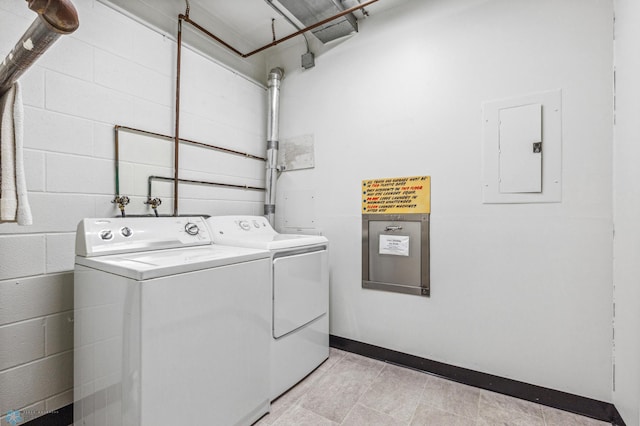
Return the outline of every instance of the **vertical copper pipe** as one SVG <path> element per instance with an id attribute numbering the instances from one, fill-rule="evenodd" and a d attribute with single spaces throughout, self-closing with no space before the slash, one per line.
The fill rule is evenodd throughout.
<path id="1" fill-rule="evenodd" d="M 115 191 L 115 195 L 118 196 L 120 195 L 119 180 L 119 130 L 120 126 L 116 125 L 114 126 L 115 140 L 115 182 L 116 186 Z"/>
<path id="2" fill-rule="evenodd" d="M 182 37 L 182 18 L 179 16 L 178 23 L 177 57 L 176 93 L 175 110 L 175 132 L 174 141 L 175 141 L 174 152 L 174 216 L 178 216 L 178 188 L 179 178 L 178 174 L 179 162 L 179 142 L 180 140 L 179 135 L 180 113 L 180 93 L 181 71 L 181 59 Z"/>

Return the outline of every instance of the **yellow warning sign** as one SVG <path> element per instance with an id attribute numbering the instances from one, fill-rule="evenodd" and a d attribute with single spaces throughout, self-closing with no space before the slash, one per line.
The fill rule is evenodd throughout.
<path id="1" fill-rule="evenodd" d="M 414 177 L 409 177 L 391 178 L 367 180 L 362 180 L 362 214 L 403 214 L 420 213 L 418 214 L 430 213 L 430 176 L 418 176 Z"/>

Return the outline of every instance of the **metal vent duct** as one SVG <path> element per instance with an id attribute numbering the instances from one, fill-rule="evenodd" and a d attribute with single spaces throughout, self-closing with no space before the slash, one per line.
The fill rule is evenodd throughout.
<path id="1" fill-rule="evenodd" d="M 297 19 L 305 26 L 309 26 L 337 14 L 347 9 L 345 8 L 340 0 L 277 0 L 284 7 Z M 357 19 L 353 14 L 348 14 L 311 31 L 323 44 L 358 31 Z"/>

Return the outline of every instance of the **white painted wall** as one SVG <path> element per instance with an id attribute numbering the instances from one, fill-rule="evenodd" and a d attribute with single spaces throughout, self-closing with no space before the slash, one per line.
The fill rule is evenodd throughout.
<path id="1" fill-rule="evenodd" d="M 640 426 L 640 289 L 637 284 L 640 279 L 640 223 L 637 219 L 640 215 L 640 167 L 640 146 L 637 141 L 640 130 L 640 87 L 638 77 L 640 73 L 640 59 L 637 52 L 640 47 L 640 3 L 628 0 L 616 0 L 615 64 L 616 72 L 616 109 L 614 133 L 614 218 L 615 228 L 614 253 L 615 348 L 615 388 L 613 396 L 614 403 L 628 426 Z"/>
<path id="2" fill-rule="evenodd" d="M 25 106 L 25 156 L 29 193 L 34 219 L 34 226 L 20 227 L 14 224 L 0 224 L 0 418 L 9 410 L 27 408 L 33 411 L 27 420 L 46 410 L 54 410 L 72 402 L 73 370 L 73 284 L 74 241 L 77 224 L 83 217 L 114 216 L 118 211 L 111 202 L 114 192 L 114 123 L 172 135 L 174 127 L 175 42 L 93 0 L 74 0 L 80 16 L 80 28 L 73 35 L 61 37 L 22 78 Z M 263 87 L 185 48 L 183 66 L 182 136 L 259 155 L 264 151 L 266 91 Z M 234 160 L 186 149 L 182 159 L 186 177 L 199 176 L 216 177 L 228 183 L 261 184 L 264 164 L 245 159 Z M 261 194 L 183 187 L 181 213 L 261 213 L 263 203 Z M 23 1 L 0 0 L 0 55 L 4 58 L 36 16 Z"/>
<path id="3" fill-rule="evenodd" d="M 414 1 L 364 21 L 357 36 L 339 43 L 317 58 L 315 69 L 300 71 L 301 40 L 286 51 L 275 51 L 266 69 L 283 64 L 287 74 L 283 83 L 281 139 L 312 134 L 316 144 L 316 169 L 284 173 L 279 180 L 279 201 L 314 194 L 318 227 L 332 240 L 332 333 L 444 362 L 611 402 L 612 199 L 612 0 L 500 0 Z M 77 0 L 82 26 L 75 35 L 63 37 L 25 76 L 27 175 L 35 223 L 31 228 L 0 224 L 0 416 L 10 409 L 54 410 L 71 402 L 73 241 L 76 224 L 83 217 L 113 215 L 113 123 L 172 134 L 175 43 L 93 0 Z M 481 102 L 556 88 L 563 89 L 563 203 L 532 205 L 481 205 Z M 360 289 L 360 183 L 362 179 L 423 174 L 432 175 L 432 295 L 429 299 Z M 193 73 L 185 87 L 182 136 L 259 154 L 264 150 L 264 89 L 192 52 L 186 52 L 184 72 Z M 625 110 L 619 105 L 616 160 L 616 216 L 618 236 L 626 224 L 629 241 L 616 240 L 618 387 L 613 399 L 630 425 L 638 416 L 638 325 L 632 241 L 638 230 L 634 222 L 633 184 L 620 181 L 635 178 L 633 134 L 637 102 L 629 96 Z M 181 203 L 181 212 L 224 213 L 261 213 L 262 201 L 253 194 L 203 193 L 191 188 L 196 194 Z M 21 2 L 0 0 L 0 52 L 8 52 L 35 16 Z M 619 26 L 627 32 L 626 41 L 637 37 L 637 7 L 626 0 L 615 0 L 630 18 Z M 259 180 L 253 165 L 237 173 L 227 167 L 217 170 L 218 176 L 250 181 Z M 618 67 L 626 60 L 627 76 L 637 70 L 631 43 L 618 49 Z M 637 93 L 630 77 L 619 74 L 619 82 Z M 212 172 L 202 163 L 188 173 Z M 623 131 L 623 110 L 628 117 Z"/>
<path id="4" fill-rule="evenodd" d="M 605 401 L 611 401 L 612 295 L 612 0 L 506 0 L 414 1 L 363 22 L 359 34 L 317 58 L 314 69 L 303 71 L 299 66 L 300 45 L 274 56 L 268 66 L 283 65 L 281 139 L 313 134 L 315 141 L 316 169 L 283 173 L 279 179 L 279 211 L 287 212 L 286 194 L 301 191 L 315 193 L 317 227 L 331 240 L 331 333 L 340 336 L 459 366 Z M 481 204 L 481 102 L 559 88 L 563 94 L 563 194 L 561 203 L 506 205 Z M 432 178 L 431 253 L 431 298 L 361 289 L 361 240 L 360 185 L 362 179 L 430 174 Z"/>

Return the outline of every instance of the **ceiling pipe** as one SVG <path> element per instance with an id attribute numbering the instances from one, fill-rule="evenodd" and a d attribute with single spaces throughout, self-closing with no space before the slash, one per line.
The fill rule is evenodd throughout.
<path id="1" fill-rule="evenodd" d="M 265 186 L 265 197 L 264 214 L 272 226 L 275 227 L 276 194 L 277 162 L 279 143 L 279 101 L 280 87 L 284 72 L 281 68 L 275 68 L 270 71 L 267 82 L 268 98 L 267 142 L 267 156 Z"/>
<path id="2" fill-rule="evenodd" d="M 243 53 L 217 36 L 198 24 L 189 17 L 189 1 L 186 0 L 187 8 L 185 14 L 178 14 L 178 37 L 176 87 L 175 117 L 174 184 L 174 215 L 178 216 L 178 158 L 180 111 L 181 52 L 182 42 L 182 22 L 186 22 L 201 32 L 241 57 L 246 58 L 270 48 L 290 39 L 321 26 L 336 19 L 364 8 L 379 0 L 370 0 L 347 9 L 333 16 L 320 21 L 282 38 L 273 41 L 266 45 L 247 53 Z M 280 82 L 284 74 L 282 68 L 273 68 L 268 77 L 269 109 L 267 140 L 266 193 L 265 198 L 264 213 L 271 225 L 275 227 L 275 186 L 277 175 L 278 133 L 279 103 L 279 96 Z"/>
<path id="3" fill-rule="evenodd" d="M 62 35 L 73 33 L 79 26 L 78 14 L 70 0 L 27 0 L 29 8 L 39 14 L 9 54 L 0 64 L 0 96 L 2 96 L 47 49 Z"/>
<path id="4" fill-rule="evenodd" d="M 302 29 L 282 38 L 273 41 L 248 53 L 243 53 L 195 22 L 187 15 L 179 14 L 179 20 L 188 23 L 203 33 L 216 41 L 242 58 L 246 58 L 270 48 L 290 39 L 319 27 L 327 23 L 366 7 L 378 1 L 379 0 L 370 0 L 347 9 L 337 14 Z"/>

